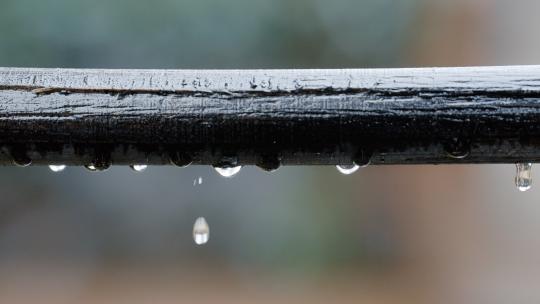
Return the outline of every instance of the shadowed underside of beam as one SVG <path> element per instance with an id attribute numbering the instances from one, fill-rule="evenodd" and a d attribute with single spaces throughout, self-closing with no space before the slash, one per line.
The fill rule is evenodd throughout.
<path id="1" fill-rule="evenodd" d="M 23 163 L 43 164 L 60 163 L 73 165 L 94 164 L 129 164 L 136 163 L 185 165 L 189 163 L 228 166 L 239 164 L 256 164 L 269 170 L 280 165 L 360 164 L 483 163 L 510 163 L 522 161 L 540 161 L 540 66 L 514 66 L 508 67 L 435 68 L 410 69 L 280 70 L 100 70 L 0 68 L 0 164 Z"/>

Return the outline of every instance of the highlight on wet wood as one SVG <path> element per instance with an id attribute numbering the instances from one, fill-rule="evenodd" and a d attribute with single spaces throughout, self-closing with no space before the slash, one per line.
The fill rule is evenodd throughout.
<path id="1" fill-rule="evenodd" d="M 253 164 L 270 171 L 281 165 L 398 164 L 473 163 L 500 163 L 533 162 L 540 160 L 540 66 L 509 66 L 499 67 L 308 70 L 108 70 L 0 68 L 0 164 L 38 164 L 90 165 L 97 169 L 114 164 L 186 165 L 191 163 L 228 167 Z"/>

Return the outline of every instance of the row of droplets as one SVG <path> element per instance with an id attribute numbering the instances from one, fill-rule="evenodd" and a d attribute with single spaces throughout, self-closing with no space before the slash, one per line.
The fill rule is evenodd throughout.
<path id="1" fill-rule="evenodd" d="M 532 163 L 516 163 L 516 172 L 515 183 L 517 188 L 521 191 L 526 191 L 530 189 L 532 184 L 532 176 L 531 171 L 532 167 Z M 236 166 L 232 167 L 214 167 L 217 173 L 224 177 L 232 177 L 239 173 L 242 167 L 243 166 Z M 350 165 L 337 165 L 336 167 L 339 172 L 345 175 L 351 174 L 366 166 L 360 166 L 356 164 Z M 137 172 L 141 172 L 147 169 L 148 165 L 137 164 L 135 165 L 130 165 L 131 169 Z M 50 170 L 54 172 L 62 172 L 66 167 L 66 165 L 49 165 Z M 96 171 L 99 170 L 92 165 L 87 165 L 86 168 L 91 171 Z M 194 181 L 194 185 L 203 183 L 200 177 L 199 180 Z"/>
<path id="2" fill-rule="evenodd" d="M 67 166 L 65 165 L 49 165 L 49 169 L 54 172 L 60 172 L 66 169 Z M 148 166 L 146 165 L 130 165 L 130 168 L 135 171 L 137 172 L 141 172 L 147 169 Z M 93 165 L 85 165 L 85 169 L 86 168 L 90 171 L 100 171 L 98 168 Z"/>
<path id="3" fill-rule="evenodd" d="M 214 168 L 221 176 L 226 177 L 231 177 L 235 175 L 240 172 L 242 166 L 236 166 L 234 167 L 216 167 Z M 61 172 L 66 169 L 67 165 L 49 165 L 49 169 L 54 172 Z M 132 170 L 137 172 L 141 172 L 146 170 L 148 166 L 146 165 L 131 165 L 129 166 Z M 101 171 L 92 165 L 87 165 L 84 167 L 91 171 Z M 200 176 L 197 181 L 194 181 L 194 185 L 198 183 L 198 184 L 202 184 L 202 179 Z"/>
<path id="4" fill-rule="evenodd" d="M 217 173 L 224 177 L 232 177 L 240 172 L 243 166 L 235 166 L 233 167 L 214 167 Z M 353 173 L 362 167 L 354 164 L 352 165 L 340 165 L 336 166 L 339 172 L 343 174 L 348 175 Z M 129 166 L 132 170 L 137 172 L 141 172 L 146 170 L 148 166 L 146 165 L 138 164 L 136 165 L 131 165 Z M 49 169 L 54 172 L 61 172 L 66 169 L 67 165 L 49 165 Z M 87 165 L 84 167 L 93 172 L 96 171 L 100 171 L 95 166 L 91 165 Z M 203 183 L 200 180 L 198 181 L 194 181 L 194 185 Z"/>

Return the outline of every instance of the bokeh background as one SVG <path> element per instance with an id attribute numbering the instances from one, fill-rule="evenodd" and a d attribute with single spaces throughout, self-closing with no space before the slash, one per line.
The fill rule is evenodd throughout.
<path id="1" fill-rule="evenodd" d="M 351 176 L 341 175 L 332 167 L 283 167 L 272 175 L 248 166 L 232 179 L 221 178 L 210 167 L 150 167 L 141 174 L 119 166 L 102 173 L 90 173 L 81 168 L 67 168 L 63 173 L 52 173 L 45 167 L 0 169 L 0 303 L 17 303 L 237 303 L 539 303 L 540 294 L 540 186 L 522 194 L 513 186 L 514 165 L 481 165 L 475 166 L 392 166 L 368 167 Z M 0 0 L 0 66 L 106 68 L 338 68 L 536 64 L 540 62 L 539 0 L 400 0 L 227 0 L 93 0 Z M 193 221 L 203 215 L 211 226 L 210 242 L 204 246 L 195 246 L 191 236 Z M 202 176 L 202 185 L 192 182 Z"/>

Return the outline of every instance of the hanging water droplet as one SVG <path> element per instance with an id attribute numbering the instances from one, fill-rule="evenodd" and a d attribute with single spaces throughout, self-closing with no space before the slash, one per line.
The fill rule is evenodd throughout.
<path id="1" fill-rule="evenodd" d="M 202 184 L 203 180 L 203 178 L 201 177 L 199 177 L 193 180 L 193 186 L 200 185 Z"/>
<path id="2" fill-rule="evenodd" d="M 134 165 L 130 165 L 130 168 L 135 171 L 137 172 L 141 172 L 147 169 L 148 166 L 146 165 L 136 164 L 132 164 Z"/>
<path id="3" fill-rule="evenodd" d="M 526 191 L 530 189 L 531 188 L 532 180 L 531 171 L 532 167 L 532 163 L 517 163 L 516 166 L 516 171 L 515 184 L 519 191 Z"/>
<path id="4" fill-rule="evenodd" d="M 242 167 L 243 166 L 237 166 L 233 167 L 214 167 L 214 168 L 221 176 L 229 178 L 232 177 L 238 173 L 239 173 Z"/>
<path id="5" fill-rule="evenodd" d="M 49 165 L 49 169 L 54 172 L 59 172 L 63 171 L 66 167 L 66 165 Z"/>
<path id="6" fill-rule="evenodd" d="M 210 230 L 208 224 L 203 216 L 196 219 L 196 220 L 193 227 L 193 238 L 196 244 L 198 245 L 202 245 L 208 242 Z"/>
<path id="7" fill-rule="evenodd" d="M 357 170 L 361 167 L 355 164 L 350 164 L 352 165 L 337 165 L 336 167 L 339 172 L 343 174 L 348 175 L 353 173 L 357 171 Z"/>

